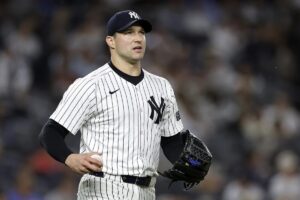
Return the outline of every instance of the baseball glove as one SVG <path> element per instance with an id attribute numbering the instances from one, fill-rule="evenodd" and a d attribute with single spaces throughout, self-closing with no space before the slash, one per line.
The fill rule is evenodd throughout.
<path id="1" fill-rule="evenodd" d="M 184 181 L 184 188 L 187 190 L 200 183 L 204 178 L 208 172 L 211 164 L 212 159 L 212 155 L 207 147 L 204 142 L 203 142 L 195 136 L 188 130 L 182 132 L 182 137 L 185 142 L 183 150 L 176 162 L 173 165 L 171 169 L 167 170 L 160 174 L 165 177 L 172 179 L 169 186 L 170 188 L 171 184 L 177 181 Z"/>

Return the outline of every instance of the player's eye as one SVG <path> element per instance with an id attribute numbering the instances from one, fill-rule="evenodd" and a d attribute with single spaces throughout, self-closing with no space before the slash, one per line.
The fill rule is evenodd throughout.
<path id="1" fill-rule="evenodd" d="M 127 34 L 132 34 L 133 32 L 133 30 L 129 29 L 126 30 L 122 33 Z"/>

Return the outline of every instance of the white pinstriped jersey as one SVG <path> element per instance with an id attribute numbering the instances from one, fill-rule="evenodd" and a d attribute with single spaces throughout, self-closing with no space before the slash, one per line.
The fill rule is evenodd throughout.
<path id="1" fill-rule="evenodd" d="M 161 136 L 171 136 L 181 131 L 183 127 L 179 114 L 177 105 L 172 87 L 167 80 L 143 70 L 144 77 L 136 86 L 123 78 L 111 68 L 108 63 L 84 77 L 78 79 L 69 87 L 55 111 L 50 117 L 74 134 L 81 130 L 80 152 L 97 152 L 102 153 L 103 167 L 103 172 L 109 174 L 115 175 L 156 176 L 159 159 L 159 151 Z"/>

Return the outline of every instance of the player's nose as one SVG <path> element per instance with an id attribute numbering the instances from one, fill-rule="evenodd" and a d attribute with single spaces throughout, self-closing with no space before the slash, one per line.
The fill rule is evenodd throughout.
<path id="1" fill-rule="evenodd" d="M 141 43 L 143 40 L 143 36 L 141 36 L 141 35 L 137 33 L 137 34 L 134 35 L 134 42 L 138 42 Z"/>

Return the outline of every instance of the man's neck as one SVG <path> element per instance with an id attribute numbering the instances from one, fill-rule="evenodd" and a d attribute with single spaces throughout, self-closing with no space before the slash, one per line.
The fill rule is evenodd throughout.
<path id="1" fill-rule="evenodd" d="M 135 63 L 130 63 L 118 58 L 111 57 L 111 62 L 112 60 L 113 65 L 121 71 L 131 76 L 139 76 L 141 73 L 141 68 L 140 61 L 139 61 Z"/>

